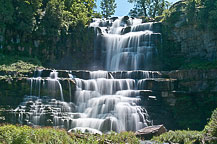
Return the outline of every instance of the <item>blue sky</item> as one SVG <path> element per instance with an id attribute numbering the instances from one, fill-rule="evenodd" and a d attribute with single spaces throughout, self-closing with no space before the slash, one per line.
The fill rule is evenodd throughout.
<path id="1" fill-rule="evenodd" d="M 129 12 L 132 7 L 133 9 L 133 4 L 128 3 L 127 0 L 116 0 L 117 6 L 116 11 L 114 15 L 117 16 L 121 16 L 128 15 Z M 100 9 L 100 1 L 102 0 L 97 0 L 97 10 L 98 12 L 102 11 Z M 170 2 L 175 2 L 178 0 L 167 0 Z"/>

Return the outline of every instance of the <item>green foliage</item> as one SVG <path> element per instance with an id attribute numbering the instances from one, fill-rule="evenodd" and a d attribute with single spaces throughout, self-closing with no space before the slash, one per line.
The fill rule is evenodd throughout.
<path id="1" fill-rule="evenodd" d="M 101 13 L 104 18 L 108 18 L 109 17 L 115 13 L 115 9 L 117 8 L 117 3 L 116 5 L 115 0 L 102 0 L 100 4 L 100 8 L 102 9 Z"/>
<path id="2" fill-rule="evenodd" d="M 27 63 L 30 63 L 34 65 L 38 65 L 40 66 L 42 65 L 40 61 L 36 58 L 27 57 L 23 57 L 12 55 L 5 55 L 0 53 L 0 65 L 10 65 L 19 61 L 23 61 Z"/>
<path id="3" fill-rule="evenodd" d="M 217 109 L 215 110 L 214 110 L 210 120 L 208 124 L 206 126 L 204 130 L 205 133 L 209 136 L 213 137 L 217 137 Z"/>
<path id="4" fill-rule="evenodd" d="M 124 143 L 135 144 L 139 143 L 139 141 L 135 136 L 134 134 L 130 132 L 126 132 L 120 133 L 119 134 L 115 133 L 99 135 L 87 134 L 83 134 L 79 132 L 75 133 L 71 133 L 69 134 L 64 130 L 55 129 L 51 128 L 31 128 L 27 126 L 26 126 L 25 126 L 3 125 L 5 126 L 0 126 L 0 142 L 10 144 L 15 144 L 28 143 L 26 144 L 35 143 L 42 143 L 46 144 L 50 143 L 55 144 L 61 144 L 59 143 L 69 144 L 73 143 L 80 144 L 84 144 L 89 143 L 93 144 L 104 143 Z"/>
<path id="5" fill-rule="evenodd" d="M 202 143 L 202 136 L 203 138 L 202 132 L 194 131 L 183 131 L 177 130 L 179 131 L 170 131 L 161 135 L 158 137 L 154 137 L 152 140 L 154 141 L 163 143 L 164 142 L 171 143 L 188 144 L 198 143 Z"/>
<path id="6" fill-rule="evenodd" d="M 14 11 L 13 20 L 14 18 L 13 29 L 23 33 L 25 32 L 28 33 L 32 33 L 30 32 L 34 31 L 36 20 L 36 15 L 38 15 L 38 9 L 40 8 L 41 4 L 41 0 L 14 0 L 13 2 L 13 6 L 16 11 Z"/>
<path id="7" fill-rule="evenodd" d="M 136 17 L 140 16 L 144 16 L 146 17 L 148 16 L 154 18 L 157 16 L 159 16 L 163 14 L 163 11 L 169 8 L 170 4 L 168 1 L 164 0 L 128 0 L 128 2 L 133 3 L 135 3 L 135 7 L 130 11 L 129 15 Z"/>
<path id="8" fill-rule="evenodd" d="M 3 143 L 11 144 L 15 144 L 28 143 L 26 144 L 35 143 L 43 143 L 47 144 L 49 143 L 56 144 L 63 143 L 67 144 L 75 142 L 74 141 L 74 140 L 70 138 L 66 131 L 62 130 L 55 130 L 51 128 L 37 129 L 33 129 L 27 126 L 18 127 L 18 126 L 9 125 L 5 125 L 0 127 L 0 141 Z"/>
<path id="9" fill-rule="evenodd" d="M 0 18 L 0 29 L 5 30 L 6 27 L 10 25 L 14 22 L 13 18 L 14 8 L 12 2 L 12 0 L 1 0 L 0 3 L 0 15 L 1 13 Z M 0 33 L 1 35 L 1 31 Z"/>
<path id="10" fill-rule="evenodd" d="M 77 39 L 75 31 L 85 31 L 93 15 L 93 10 L 96 5 L 94 0 L 0 0 L 0 52 L 6 54 L 13 54 L 17 55 L 37 57 L 45 63 L 49 60 L 50 61 L 58 58 L 62 56 L 66 50 L 66 41 L 67 42 L 72 44 L 67 44 L 72 50 L 70 51 L 75 51 L 76 48 L 78 48 L 77 43 L 85 43 L 81 39 Z M 78 35 L 86 35 L 82 33 Z"/>
<path id="11" fill-rule="evenodd" d="M 102 17 L 101 13 L 94 11 L 93 14 L 93 18 L 102 18 Z"/>
<path id="12" fill-rule="evenodd" d="M 38 59 L 34 58 L 23 57 L 13 56 L 4 55 L 0 54 L 0 71 L 11 72 L 11 71 L 15 71 L 19 73 L 20 72 L 26 72 L 33 71 L 37 68 L 44 68 L 41 66 L 41 62 Z"/>
<path id="13" fill-rule="evenodd" d="M 135 17 L 142 16 L 144 15 L 145 17 L 148 16 L 148 12 L 149 14 L 148 10 L 149 10 L 151 6 L 151 2 L 153 1 L 150 0 L 128 0 L 129 3 L 135 3 L 135 7 L 132 9 L 131 10 L 129 14 L 130 15 Z"/>
<path id="14" fill-rule="evenodd" d="M 40 26 L 42 27 L 42 31 L 45 32 L 46 36 L 50 37 L 57 36 L 61 34 L 61 26 L 63 22 L 63 16 L 64 2 L 60 0 L 51 0 L 47 3 L 46 7 L 45 11 L 46 11 L 44 16 L 42 20 L 42 24 Z"/>
<path id="15" fill-rule="evenodd" d="M 31 64 L 32 63 L 27 63 L 22 61 L 18 61 L 18 62 L 12 64 L 8 66 L 6 65 L 1 65 L 0 67 L 0 71 L 6 71 L 6 72 L 8 71 L 13 72 L 11 71 L 18 72 L 28 72 L 33 71 L 37 68 L 39 68 L 39 66 Z M 42 68 L 41 66 L 40 68 Z"/>
<path id="16" fill-rule="evenodd" d="M 178 97 L 176 101 L 176 104 L 172 109 L 174 117 L 175 120 L 177 125 L 176 126 L 180 129 L 188 129 L 188 128 L 192 130 L 202 130 L 207 123 L 207 118 L 211 116 L 213 109 L 215 109 L 217 106 L 217 99 L 215 95 L 216 94 L 210 94 L 210 92 L 204 93 L 206 92 L 198 94 L 199 93 L 185 94 L 184 94 Z M 186 85 L 181 88 L 183 91 L 188 90 L 188 86 L 190 85 Z M 184 82 L 187 83 L 188 83 L 188 81 Z M 212 83 L 209 85 L 213 85 Z M 215 83 L 215 81 L 212 82 Z"/>
<path id="17" fill-rule="evenodd" d="M 214 110 L 210 120 L 206 126 L 205 126 L 204 130 L 200 132 L 198 131 L 182 130 L 184 131 L 179 130 L 175 131 L 170 131 L 152 139 L 153 141 L 161 143 L 171 143 L 188 144 L 200 144 L 204 143 L 209 144 L 216 144 L 217 142 L 217 109 L 215 110 Z"/>
<path id="18" fill-rule="evenodd" d="M 206 29 L 204 28 L 213 29 L 217 30 L 217 22 L 216 24 L 217 18 L 217 1 L 209 0 L 183 0 L 185 1 L 180 1 L 171 6 L 171 7 L 165 16 L 164 21 L 169 27 L 173 26 L 178 22 L 182 20 L 184 20 L 184 23 L 189 24 L 196 26 L 196 28 L 201 28 Z"/>

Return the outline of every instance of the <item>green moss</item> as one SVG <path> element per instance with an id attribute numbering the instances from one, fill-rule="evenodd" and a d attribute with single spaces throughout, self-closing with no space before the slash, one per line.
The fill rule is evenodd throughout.
<path id="1" fill-rule="evenodd" d="M 4 125 L 0 127 L 0 141 L 1 143 L 14 144 L 19 144 L 24 143 L 28 144 L 33 143 L 39 144 L 40 143 L 46 144 L 50 143 L 55 144 L 61 144 L 59 143 L 69 144 L 73 143 L 80 144 L 85 144 L 89 143 L 93 144 L 104 143 L 124 143 L 135 144 L 139 143 L 139 141 L 134 134 L 135 133 L 129 132 L 125 132 L 118 134 L 113 132 L 110 134 L 97 135 L 89 134 L 83 134 L 79 132 L 75 133 L 68 133 L 64 130 L 49 128 L 33 128 L 26 126 L 25 126 Z"/>

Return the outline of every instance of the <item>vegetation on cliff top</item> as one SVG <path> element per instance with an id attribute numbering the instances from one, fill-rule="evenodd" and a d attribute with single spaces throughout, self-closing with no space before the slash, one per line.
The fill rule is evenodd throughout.
<path id="1" fill-rule="evenodd" d="M 87 29 L 88 24 L 90 23 L 91 19 L 94 14 L 95 0 L 48 0 L 44 1 L 40 0 L 1 0 L 0 3 L 0 53 L 8 55 L 20 56 L 25 57 L 36 57 L 45 64 L 50 61 L 55 62 L 55 60 L 59 59 L 63 57 L 63 55 L 84 51 L 88 51 L 88 49 L 91 49 L 92 38 L 94 34 L 92 30 Z"/>
<path id="2" fill-rule="evenodd" d="M 208 55 L 212 52 L 209 52 L 209 44 L 204 42 L 204 51 L 206 51 L 204 55 L 202 55 L 202 46 L 199 49 L 197 45 L 201 45 L 200 41 L 203 39 L 206 41 L 206 36 L 209 40 L 209 34 L 215 35 L 217 28 L 217 1 L 209 0 L 180 0 L 172 5 L 169 9 L 164 11 L 160 21 L 163 22 L 162 35 L 163 33 L 163 44 L 162 49 L 159 49 L 159 53 L 163 62 L 165 70 L 184 69 L 217 69 L 217 62 L 215 58 Z M 198 38 L 198 43 L 195 35 L 194 34 L 201 32 L 201 38 Z M 198 49 L 198 53 L 192 50 L 193 54 L 191 56 L 190 52 L 192 48 L 193 49 Z M 190 50 L 186 50 L 189 54 L 184 52 L 186 47 Z M 181 35 L 177 40 L 176 35 Z M 192 36 L 188 32 L 192 30 Z M 213 41 L 217 38 L 213 37 Z M 187 47 L 182 43 L 186 43 Z M 191 42 L 191 37 L 193 38 Z"/>
<path id="3" fill-rule="evenodd" d="M 0 54 L 0 71 L 8 73 L 6 72 L 12 72 L 23 73 L 33 71 L 37 68 L 41 68 L 42 69 L 41 63 L 38 59 L 34 58 L 25 57 L 13 56 L 6 55 Z"/>
<path id="4" fill-rule="evenodd" d="M 164 0 L 128 0 L 129 3 L 134 3 L 135 5 L 133 9 L 131 9 L 129 15 L 135 17 L 142 16 L 146 17 L 150 17 L 155 18 L 157 16 L 158 16 L 162 15 L 163 11 L 169 8 L 170 4 L 168 1 Z"/>
<path id="5" fill-rule="evenodd" d="M 171 6 L 169 10 L 165 10 L 164 13 L 164 17 L 163 21 L 170 26 L 175 26 L 193 25 L 194 28 L 207 29 L 205 28 L 213 29 L 217 30 L 217 22 L 216 24 L 217 18 L 217 1 L 211 0 L 181 0 L 183 1 L 178 1 L 178 2 Z M 176 23 L 179 22 L 179 24 Z"/>
<path id="6" fill-rule="evenodd" d="M 9 80 L 13 78 L 21 77 L 25 76 L 25 72 L 27 75 L 27 73 L 35 71 L 37 69 L 44 69 L 44 68 L 41 63 L 37 58 L 23 57 L 17 56 L 13 56 L 0 54 L 0 80 Z"/>
<path id="7" fill-rule="evenodd" d="M 2 125 L 4 126 L 0 126 L 0 142 L 10 144 L 14 143 L 21 144 L 28 143 L 26 144 L 35 143 L 37 144 L 42 143 L 46 144 L 50 143 L 55 144 L 61 144 L 59 143 L 66 144 L 70 144 L 74 143 L 81 144 L 85 144 L 89 143 L 93 144 L 104 143 L 124 143 L 135 144 L 139 143 L 139 141 L 134 134 L 135 133 L 128 132 L 124 132 L 119 134 L 115 133 L 99 135 L 87 134 L 83 134 L 79 132 L 75 133 L 68 133 L 64 130 L 57 129 L 51 128 L 33 128 L 26 126 Z"/>

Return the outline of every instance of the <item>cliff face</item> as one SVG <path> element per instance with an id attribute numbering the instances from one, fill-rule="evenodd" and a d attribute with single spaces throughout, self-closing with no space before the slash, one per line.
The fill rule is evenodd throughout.
<path id="1" fill-rule="evenodd" d="M 211 116 L 212 111 L 217 107 L 217 99 L 216 95 L 217 89 L 217 70 L 182 70 L 178 71 L 161 71 L 149 72 L 152 78 L 144 79 L 140 85 L 141 89 L 139 93 L 141 100 L 138 104 L 144 107 L 147 111 L 151 120 L 153 120 L 153 124 L 164 124 L 169 129 L 185 129 L 189 128 L 193 130 L 202 130 L 207 123 L 207 119 Z M 0 80 L 0 109 L 9 107 L 16 108 L 23 100 L 25 96 L 30 94 L 44 96 L 51 96 L 56 99 L 60 99 L 60 87 L 56 84 L 55 91 L 49 85 L 49 77 L 51 70 L 44 70 L 42 73 L 42 82 L 27 77 L 33 77 L 33 73 L 29 73 L 24 77 L 5 79 Z M 67 103 L 76 99 L 75 95 L 76 91 L 76 82 L 67 76 L 69 73 L 79 78 L 86 79 L 90 78 L 91 71 L 57 71 L 60 78 L 58 80 L 61 85 L 64 99 Z M 114 78 L 120 78 L 120 76 L 126 76 L 128 72 L 110 72 L 108 74 Z M 133 71 L 132 78 L 137 79 L 143 78 L 140 71 Z M 6 116 L 0 113 L 0 122 L 2 117 Z M 40 90 L 38 86 L 40 83 Z"/>
<path id="2" fill-rule="evenodd" d="M 183 69 L 183 65 L 190 63 L 192 63 L 194 59 L 200 60 L 208 62 L 212 62 L 217 60 L 217 31 L 215 28 L 211 28 L 210 25 L 213 25 L 214 22 L 207 21 L 207 23 L 202 20 L 201 16 L 200 16 L 203 10 L 197 7 L 195 11 L 189 14 L 189 5 L 188 1 L 179 1 L 170 8 L 169 13 L 165 18 L 162 23 L 163 27 L 163 46 L 160 51 L 161 59 L 163 60 L 164 68 L 168 70 L 175 69 Z"/>
<path id="3" fill-rule="evenodd" d="M 34 34 L 29 36 L 24 33 L 24 34 L 17 32 L 11 32 L 8 30 L 3 34 L 0 27 L 0 53 L 7 55 L 17 55 L 25 57 L 36 57 L 41 61 L 44 66 L 53 68 L 58 69 L 79 69 L 87 67 L 92 61 L 93 56 L 94 38 L 94 30 L 87 27 L 82 27 L 67 35 L 56 36 L 52 38 L 48 37 L 44 34 L 43 36 L 38 37 Z"/>
<path id="4" fill-rule="evenodd" d="M 177 27 L 173 29 L 171 29 L 171 33 L 168 37 L 168 40 L 173 41 L 179 44 L 179 51 L 175 52 L 178 53 L 178 52 L 184 55 L 188 58 L 198 57 L 201 58 L 208 60 L 216 60 L 217 58 L 217 31 L 203 30 L 195 29 L 194 26 L 190 25 L 186 27 Z"/>
<path id="5" fill-rule="evenodd" d="M 183 27 L 175 27 L 170 29 L 163 32 L 164 37 L 163 40 L 163 46 L 161 50 L 160 51 L 161 58 L 163 61 L 163 69 L 170 70 L 178 69 L 182 69 L 184 65 L 192 63 L 194 59 L 196 59 L 200 61 L 211 62 L 215 62 L 217 59 L 217 31 L 203 30 L 196 29 L 191 25 Z"/>

